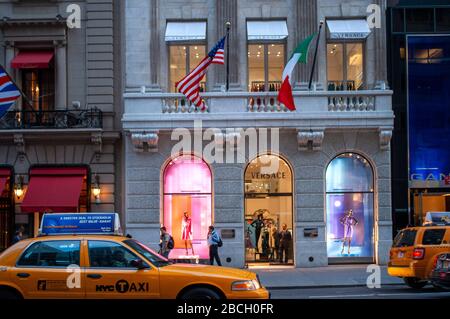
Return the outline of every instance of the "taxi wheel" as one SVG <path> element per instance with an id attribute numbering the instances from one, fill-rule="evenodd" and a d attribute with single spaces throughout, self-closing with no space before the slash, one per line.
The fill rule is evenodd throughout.
<path id="1" fill-rule="evenodd" d="M 221 296 L 215 291 L 211 289 L 207 288 L 200 287 L 196 287 L 188 290 L 181 296 L 181 299 L 221 299 Z"/>
<path id="2" fill-rule="evenodd" d="M 0 288 L 0 300 L 18 300 L 22 299 L 20 295 L 17 293 L 9 289 L 6 289 Z"/>
<path id="3" fill-rule="evenodd" d="M 419 278 L 413 277 L 406 277 L 402 280 L 404 280 L 405 284 L 411 288 L 416 289 L 420 289 L 426 286 L 429 283 L 426 281 L 420 280 Z"/>

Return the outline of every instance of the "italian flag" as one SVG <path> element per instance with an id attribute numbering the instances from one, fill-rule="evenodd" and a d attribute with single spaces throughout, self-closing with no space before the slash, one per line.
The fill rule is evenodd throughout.
<path id="1" fill-rule="evenodd" d="M 282 76 L 282 84 L 279 91 L 278 96 L 278 101 L 284 104 L 288 109 L 292 110 L 292 111 L 296 109 L 295 106 L 292 93 L 291 81 L 293 69 L 298 62 L 306 64 L 307 63 L 308 51 L 309 46 L 312 40 L 316 34 L 313 34 L 301 42 L 296 48 L 294 52 L 284 68 Z"/>

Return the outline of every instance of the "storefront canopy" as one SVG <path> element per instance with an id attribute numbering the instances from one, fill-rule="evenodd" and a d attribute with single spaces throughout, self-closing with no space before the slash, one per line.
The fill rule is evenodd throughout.
<path id="1" fill-rule="evenodd" d="M 13 68 L 26 69 L 45 68 L 49 68 L 49 65 L 54 56 L 54 52 L 50 51 L 22 51 L 12 60 L 11 64 Z"/>
<path id="2" fill-rule="evenodd" d="M 35 168 L 30 171 L 30 179 L 27 191 L 21 206 L 22 212 L 30 213 L 39 212 L 77 212 L 80 195 L 83 183 L 83 179 L 87 174 L 86 168 Z"/>
<path id="3" fill-rule="evenodd" d="M 11 175 L 11 170 L 7 168 L 0 168 L 0 197 L 6 187 L 6 182 L 7 184 L 8 179 Z"/>
<path id="4" fill-rule="evenodd" d="M 247 21 L 247 34 L 248 40 L 280 40 L 285 39 L 288 35 L 288 31 L 286 21 L 282 20 L 276 21 Z"/>
<path id="5" fill-rule="evenodd" d="M 206 22 L 168 22 L 166 27 L 165 40 L 166 42 L 181 41 L 187 41 L 206 40 Z"/>
<path id="6" fill-rule="evenodd" d="M 329 33 L 329 39 L 363 39 L 367 38 L 370 34 L 370 29 L 366 20 L 362 19 L 356 19 L 352 20 L 327 20 L 327 24 Z"/>

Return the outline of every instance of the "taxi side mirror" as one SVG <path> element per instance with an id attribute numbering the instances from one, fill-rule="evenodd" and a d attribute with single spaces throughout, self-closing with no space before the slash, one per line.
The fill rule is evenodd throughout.
<path id="1" fill-rule="evenodd" d="M 130 264 L 131 264 L 131 266 L 136 268 L 140 270 L 143 269 L 149 268 L 149 266 L 140 259 L 134 259 L 136 260 L 132 260 Z"/>

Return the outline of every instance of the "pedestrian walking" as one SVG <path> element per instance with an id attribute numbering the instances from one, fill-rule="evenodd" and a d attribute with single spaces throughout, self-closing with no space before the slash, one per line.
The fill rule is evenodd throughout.
<path id="1" fill-rule="evenodd" d="M 168 258 L 171 250 L 174 248 L 174 242 L 173 238 L 167 231 L 166 226 L 165 228 L 164 226 L 160 228 L 161 233 L 160 240 L 160 254 L 166 258 Z"/>
<path id="2" fill-rule="evenodd" d="M 18 242 L 23 239 L 23 235 L 24 231 L 25 230 L 23 225 L 21 225 L 17 231 L 16 231 L 12 240 L 12 244 L 14 244 Z"/>
<path id="3" fill-rule="evenodd" d="M 214 226 L 210 225 L 212 226 L 209 226 L 209 231 L 207 237 L 207 241 L 209 248 L 209 250 L 210 264 L 213 265 L 215 259 L 218 265 L 218 266 L 222 266 L 218 252 L 218 248 L 222 246 L 223 245 L 222 240 L 219 235 L 215 230 Z"/>

